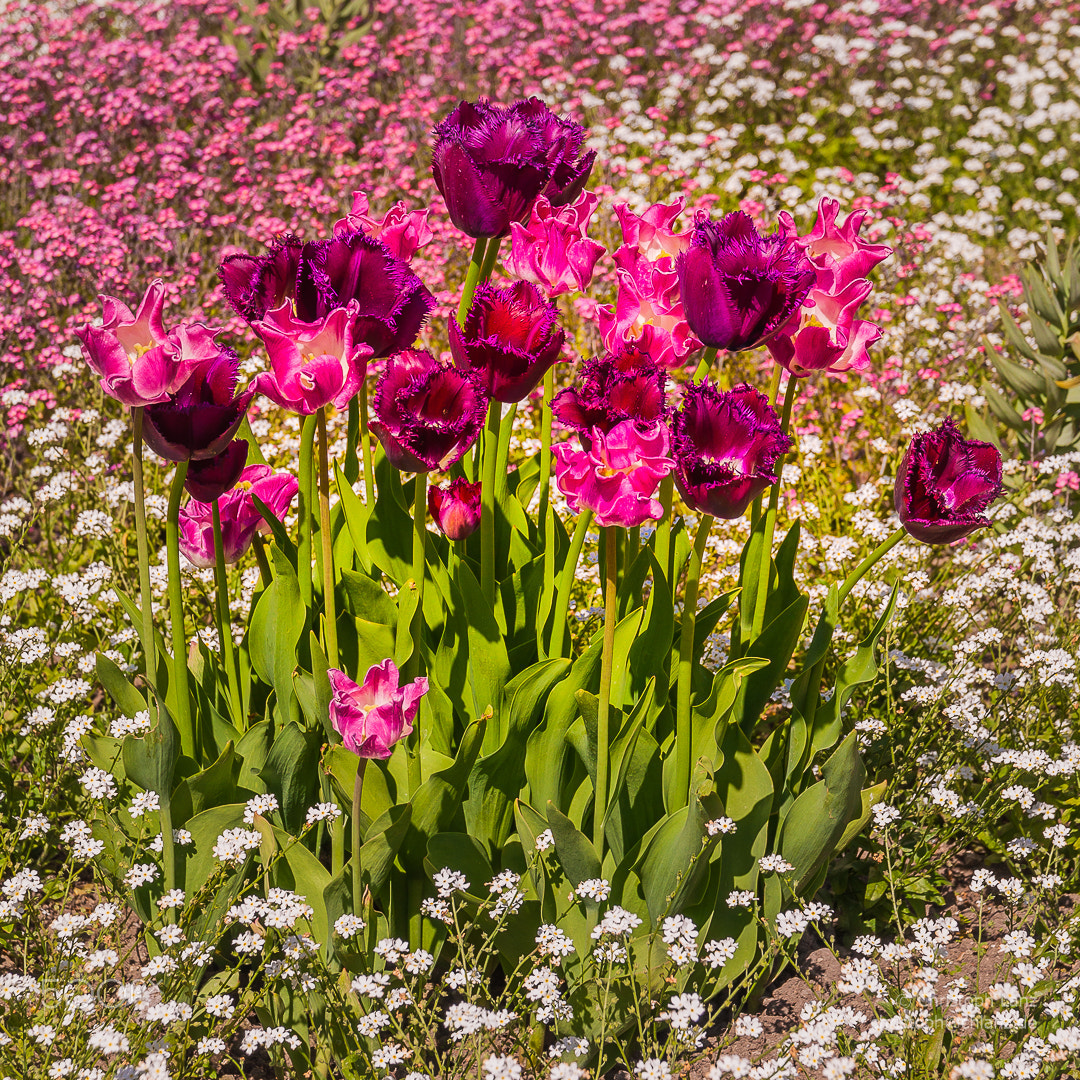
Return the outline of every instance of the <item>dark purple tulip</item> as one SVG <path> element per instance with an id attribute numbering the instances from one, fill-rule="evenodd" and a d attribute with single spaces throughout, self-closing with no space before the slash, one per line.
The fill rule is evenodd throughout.
<path id="1" fill-rule="evenodd" d="M 297 282 L 304 251 L 309 247 L 294 236 L 286 235 L 275 240 L 266 255 L 235 254 L 224 258 L 219 267 L 219 275 L 227 301 L 240 316 L 249 322 L 259 321 L 271 310 L 278 308 L 288 299 L 297 300 Z M 303 292 L 311 294 L 310 285 Z"/>
<path id="2" fill-rule="evenodd" d="M 489 396 L 474 375 L 437 360 L 427 351 L 406 350 L 391 358 L 377 384 L 371 426 L 395 468 L 414 472 L 444 469 L 458 461 L 482 430 L 488 409 Z"/>
<path id="3" fill-rule="evenodd" d="M 213 458 L 189 462 L 184 486 L 190 496 L 199 502 L 209 503 L 232 489 L 240 478 L 245 468 L 249 446 L 245 440 L 236 438 L 220 454 Z"/>
<path id="4" fill-rule="evenodd" d="M 652 427 L 665 416 L 666 372 L 647 354 L 629 343 L 619 352 L 585 360 L 578 374 L 577 384 L 560 391 L 552 400 L 553 415 L 560 423 L 576 432 L 585 444 L 589 445 L 590 433 L 596 427 L 606 433 L 617 424 L 626 420 L 634 420 L 642 431 Z"/>
<path id="5" fill-rule="evenodd" d="M 462 329 L 455 320 L 450 320 L 449 337 L 451 350 L 458 367 L 473 371 L 495 400 L 506 403 L 521 401 L 534 389 L 558 357 L 565 340 L 565 334 L 558 323 L 558 311 L 555 302 L 547 300 L 535 285 L 523 280 L 501 288 L 485 283 L 478 285 Z"/>
<path id="6" fill-rule="evenodd" d="M 895 509 L 908 533 L 917 540 L 932 544 L 950 544 L 991 523 L 983 513 L 1002 491 L 1002 462 L 998 450 L 989 443 L 964 439 L 952 419 L 946 419 L 939 428 L 914 436 L 899 468 L 894 489 Z"/>
<path id="7" fill-rule="evenodd" d="M 758 233 L 751 218 L 743 212 L 730 213 L 718 222 L 712 222 L 704 211 L 697 212 L 690 247 L 675 259 L 684 316 L 694 334 L 708 347 L 730 351 L 744 350 L 765 343 L 786 324 L 805 300 L 816 279 L 815 270 L 801 250 L 791 240 L 777 233 L 764 236 Z"/>
<path id="8" fill-rule="evenodd" d="M 433 175 L 453 223 L 470 237 L 497 238 L 509 234 L 511 223 L 526 221 L 538 196 L 544 194 L 555 208 L 574 201 L 583 191 L 595 159 L 595 151 L 580 154 L 587 132 L 576 123 L 559 119 L 539 99 L 531 98 L 507 107 L 495 106 L 482 99 L 475 103 L 462 102 L 434 128 Z"/>
<path id="9" fill-rule="evenodd" d="M 428 510 L 443 534 L 452 540 L 462 540 L 472 534 L 479 526 L 481 513 L 481 484 L 469 482 L 460 476 L 444 488 L 433 486 L 428 490 Z"/>
<path id="10" fill-rule="evenodd" d="M 143 433 L 146 442 L 156 454 L 171 461 L 204 460 L 217 457 L 234 438 L 253 396 L 252 388 L 236 395 L 239 360 L 235 350 L 225 348 L 211 359 L 199 363 L 177 392 L 165 402 L 146 406 Z"/>
<path id="11" fill-rule="evenodd" d="M 684 387 L 682 403 L 671 419 L 672 453 L 676 463 L 675 480 L 684 500 L 692 509 L 717 517 L 731 519 L 741 516 L 755 497 L 779 479 L 774 471 L 778 458 L 790 448 L 791 440 L 783 431 L 778 417 L 764 394 L 745 384 L 724 392 L 709 382 L 689 383 Z"/>

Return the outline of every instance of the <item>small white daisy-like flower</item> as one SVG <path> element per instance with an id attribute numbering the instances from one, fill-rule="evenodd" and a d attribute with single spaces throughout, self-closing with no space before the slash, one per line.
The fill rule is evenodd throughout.
<path id="1" fill-rule="evenodd" d="M 352 914 L 346 914 L 339 917 L 334 924 L 334 932 L 343 938 L 347 939 L 351 938 L 357 933 L 365 928 L 366 924 L 362 918 Z"/>
<path id="2" fill-rule="evenodd" d="M 784 873 L 793 870 L 794 866 L 778 854 L 769 854 L 761 857 L 757 862 L 761 871 L 766 872 L 775 872 Z"/>
<path id="3" fill-rule="evenodd" d="M 726 816 L 711 820 L 706 823 L 706 828 L 708 835 L 712 836 L 717 835 L 730 835 L 736 832 L 736 824 L 734 820 Z"/>
<path id="4" fill-rule="evenodd" d="M 610 895 L 610 883 L 603 879 L 586 879 L 579 884 L 575 891 L 578 897 L 600 902 L 607 900 Z"/>
<path id="5" fill-rule="evenodd" d="M 333 802 L 322 802 L 308 809 L 306 815 L 306 822 L 310 825 L 323 821 L 334 820 L 342 816 L 342 811 Z"/>
<path id="6" fill-rule="evenodd" d="M 449 899 L 457 891 L 464 892 L 470 887 L 468 881 L 461 872 L 444 867 L 433 875 L 433 881 L 439 896 L 444 899 Z M 513 884 L 517 884 L 516 880 Z"/>
<path id="7" fill-rule="evenodd" d="M 536 850 L 542 852 L 547 850 L 554 845 L 554 838 L 550 829 L 545 829 L 536 838 L 535 844 Z"/>
<path id="8" fill-rule="evenodd" d="M 255 796 L 247 801 L 244 812 L 243 819 L 246 824 L 253 824 L 256 815 L 266 818 L 279 807 L 278 799 L 273 794 L 265 793 Z"/>

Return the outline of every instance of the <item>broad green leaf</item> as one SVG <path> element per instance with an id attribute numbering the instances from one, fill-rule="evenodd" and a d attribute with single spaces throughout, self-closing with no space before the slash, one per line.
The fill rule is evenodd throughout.
<path id="1" fill-rule="evenodd" d="M 292 566 L 276 543 L 272 548 L 275 577 L 260 598 L 252 615 L 248 638 L 248 645 L 252 664 L 261 678 L 275 689 L 281 714 L 288 717 L 291 703 L 295 701 L 291 678 L 296 667 L 296 651 L 307 622 L 307 611 L 301 602 L 298 582 Z"/>
<path id="2" fill-rule="evenodd" d="M 96 675 L 123 714 L 131 719 L 139 713 L 147 710 L 146 699 L 128 680 L 124 674 L 114 662 L 102 653 L 96 656 Z"/>
<path id="3" fill-rule="evenodd" d="M 343 568 L 341 572 L 341 587 L 344 593 L 347 608 L 354 615 L 363 620 L 393 626 L 397 623 L 397 605 L 379 582 L 368 575 Z"/>
<path id="4" fill-rule="evenodd" d="M 249 728 L 236 744 L 235 752 L 241 763 L 237 786 L 242 792 L 265 793 L 267 788 L 260 774 L 273 745 L 273 727 L 271 721 L 263 720 Z"/>
<path id="5" fill-rule="evenodd" d="M 444 867 L 461 872 L 469 883 L 463 891 L 479 901 L 488 895 L 487 883 L 494 877 L 493 867 L 482 845 L 471 834 L 456 832 L 444 832 L 433 835 L 428 841 L 425 868 L 430 878 Z"/>
<path id="6" fill-rule="evenodd" d="M 368 881 L 373 895 L 380 896 L 389 880 L 396 856 L 409 830 L 412 808 L 410 803 L 394 805 L 381 817 L 372 823 L 359 852 L 359 863 L 362 873 Z M 357 857 L 354 853 L 353 866 Z"/>
<path id="7" fill-rule="evenodd" d="M 144 789 L 155 791 L 164 801 L 171 793 L 174 786 L 176 764 L 180 754 L 179 737 L 174 724 L 166 711 L 162 711 L 154 728 L 141 736 L 129 735 L 124 738 L 122 753 L 125 773 L 130 780 Z"/>
<path id="8" fill-rule="evenodd" d="M 547 809 L 547 823 L 552 832 L 559 861 L 564 874 L 575 888 L 583 881 L 601 877 L 601 864 L 595 848 L 590 840 L 579 830 L 571 820 L 560 812 L 554 804 L 549 802 Z"/>
<path id="9" fill-rule="evenodd" d="M 236 756 L 233 745 L 230 741 L 220 756 L 214 763 L 201 772 L 186 778 L 185 782 L 191 799 L 192 813 L 197 814 L 217 806 L 237 802 L 236 783 L 234 776 Z"/>
<path id="10" fill-rule="evenodd" d="M 321 731 L 306 731 L 298 724 L 291 722 L 275 735 L 272 748 L 259 773 L 269 791 L 277 797 L 283 822 L 289 832 L 295 834 L 304 823 L 306 812 L 318 799 L 318 767 Z"/>

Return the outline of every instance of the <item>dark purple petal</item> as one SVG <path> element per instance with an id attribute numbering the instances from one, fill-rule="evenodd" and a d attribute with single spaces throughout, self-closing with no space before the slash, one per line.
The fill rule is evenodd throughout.
<path id="1" fill-rule="evenodd" d="M 249 445 L 244 439 L 233 440 L 217 457 L 201 460 L 194 460 L 189 463 L 184 486 L 190 496 L 200 502 L 209 503 L 232 489 L 239 480 L 245 468 Z"/>

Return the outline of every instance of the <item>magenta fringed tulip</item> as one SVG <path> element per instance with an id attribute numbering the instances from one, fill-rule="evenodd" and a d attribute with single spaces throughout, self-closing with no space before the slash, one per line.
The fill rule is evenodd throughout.
<path id="1" fill-rule="evenodd" d="M 584 360 L 573 385 L 556 393 L 552 402 L 553 417 L 569 429 L 573 429 L 586 445 L 592 429 L 598 428 L 605 432 L 623 421 L 634 420 L 643 431 L 665 417 L 665 402 L 666 372 L 647 354 L 627 345 L 620 353 Z"/>
<path id="2" fill-rule="evenodd" d="M 774 470 L 778 458 L 790 448 L 791 440 L 783 431 L 779 419 L 765 395 L 745 384 L 724 392 L 709 382 L 691 383 L 684 387 L 682 403 L 671 420 L 672 453 L 675 460 L 675 482 L 684 500 L 695 511 L 726 519 L 739 518 L 754 499 L 779 479 Z"/>
<path id="3" fill-rule="evenodd" d="M 308 415 L 331 403 L 342 409 L 359 389 L 371 351 L 369 347 L 352 343 L 352 325 L 357 313 L 357 306 L 354 300 L 346 307 L 335 309 L 316 324 L 299 321 L 287 303 L 269 313 L 267 319 L 254 325 L 266 345 L 272 370 L 259 375 L 253 384 L 256 390 L 287 410 Z"/>
<path id="4" fill-rule="evenodd" d="M 541 286 L 549 298 L 572 290 L 585 291 L 590 283 L 596 262 L 605 251 L 604 246 L 590 239 L 586 235 L 590 219 L 599 201 L 598 195 L 584 191 L 576 202 L 555 209 L 543 195 L 536 200 L 527 226 L 516 222 L 511 225 L 512 248 L 503 261 L 506 274 Z"/>
<path id="5" fill-rule="evenodd" d="M 148 446 L 161 457 L 173 461 L 204 461 L 218 457 L 233 440 L 254 394 L 253 387 L 236 394 L 240 360 L 234 350 L 217 346 L 216 355 L 199 363 L 176 392 L 163 401 L 145 407 L 143 436 Z"/>
<path id="6" fill-rule="evenodd" d="M 193 499 L 208 503 L 230 491 L 239 480 L 246 465 L 249 445 L 244 439 L 235 439 L 214 458 L 190 461 L 184 480 L 184 488 Z"/>
<path id="7" fill-rule="evenodd" d="M 708 347 L 731 351 L 749 349 L 764 343 L 783 328 L 804 301 L 815 281 L 815 272 L 804 254 L 790 239 L 778 233 L 762 236 L 747 213 L 731 212 L 718 222 L 711 222 L 704 211 L 698 211 L 690 247 L 679 256 L 676 263 L 684 314 L 693 333 Z"/>
<path id="8" fill-rule="evenodd" d="M 475 532 L 479 525 L 481 514 L 481 483 L 469 483 L 462 476 L 450 482 L 445 488 L 433 486 L 428 490 L 428 511 L 442 533 L 450 540 L 462 540 Z"/>
<path id="9" fill-rule="evenodd" d="M 216 355 L 220 348 L 214 341 L 216 331 L 201 324 L 182 324 L 170 333 L 163 326 L 164 283 L 156 279 L 148 287 L 136 313 L 115 297 L 101 295 L 103 318 L 101 326 L 86 325 L 76 330 L 89 366 L 99 376 L 103 391 L 123 404 L 135 408 L 166 401 L 183 383 L 196 365 Z"/>
<path id="10" fill-rule="evenodd" d="M 291 235 L 286 235 L 275 240 L 266 254 L 258 256 L 242 253 L 230 255 L 221 261 L 218 272 L 226 299 L 236 312 L 251 324 L 265 317 L 268 312 L 280 307 L 287 301 L 296 301 L 297 307 L 301 309 L 314 304 L 314 290 L 309 271 L 303 274 L 304 282 L 300 283 L 303 253 L 312 246 Z"/>
<path id="11" fill-rule="evenodd" d="M 220 497 L 219 506 L 225 563 L 236 563 L 249 548 L 256 532 L 269 533 L 269 528 L 254 503 L 255 496 L 278 518 L 283 520 L 299 488 L 296 478 L 289 473 L 273 471 L 268 465 L 247 465 L 232 489 Z M 181 551 L 191 564 L 202 567 L 214 566 L 212 507 L 211 502 L 192 499 L 180 511 L 179 545 Z"/>
<path id="12" fill-rule="evenodd" d="M 454 359 L 459 368 L 472 371 L 496 401 L 509 403 L 522 400 L 533 390 L 557 359 L 565 340 L 565 334 L 558 322 L 558 311 L 554 302 L 545 300 L 535 285 L 523 280 L 500 288 L 484 283 L 477 286 L 463 328 L 453 319 L 449 325 L 449 342 Z"/>
<path id="13" fill-rule="evenodd" d="M 526 221 L 537 198 L 543 194 L 556 207 L 573 202 L 584 189 L 595 158 L 595 151 L 580 154 L 587 132 L 581 125 L 555 117 L 543 102 L 531 97 L 504 108 L 482 100 L 475 103 L 462 102 L 435 127 L 432 163 L 433 176 L 455 226 L 473 238 L 494 238 L 506 236 L 512 223 Z"/>
<path id="14" fill-rule="evenodd" d="M 805 377 L 818 373 L 838 374 L 843 372 L 865 370 L 870 364 L 868 349 L 882 334 L 881 328 L 866 320 L 856 318 L 856 312 L 872 289 L 871 283 L 865 279 L 855 279 L 836 295 L 816 289 L 811 290 L 806 304 L 783 330 L 768 341 L 767 346 L 774 360 L 796 377 Z"/>
<path id="15" fill-rule="evenodd" d="M 592 509 L 597 525 L 604 526 L 636 527 L 650 520 L 659 520 L 663 514 L 662 504 L 654 497 L 660 480 L 672 471 L 674 464 L 669 454 L 669 437 L 665 425 L 658 423 L 643 431 L 632 420 L 616 424 L 608 433 L 594 428 L 589 448 L 581 449 L 568 442 L 554 446 L 556 480 L 571 509 L 577 513 Z"/>
<path id="16" fill-rule="evenodd" d="M 409 211 L 403 201 L 399 201 L 392 206 L 380 222 L 370 215 L 367 194 L 362 191 L 354 191 L 352 209 L 348 215 L 334 224 L 333 233 L 335 237 L 360 232 L 385 244 L 391 255 L 407 263 L 419 248 L 430 242 L 433 237 L 433 231 L 427 221 L 429 209 Z"/>
<path id="17" fill-rule="evenodd" d="M 896 511 L 907 532 L 916 539 L 931 544 L 949 544 L 991 523 L 983 514 L 1002 491 L 1002 463 L 999 451 L 989 443 L 964 439 L 952 419 L 946 419 L 937 429 L 914 436 L 903 458 L 895 481 L 894 502 Z"/>
<path id="18" fill-rule="evenodd" d="M 394 467 L 404 471 L 427 471 L 445 469 L 459 460 L 483 429 L 490 397 L 474 374 L 437 360 L 427 351 L 405 350 L 390 359 L 376 387 L 371 426 Z"/>
<path id="19" fill-rule="evenodd" d="M 381 664 L 370 667 L 362 685 L 358 685 L 338 669 L 330 668 L 328 674 L 332 695 L 329 707 L 330 720 L 334 728 L 342 737 L 345 748 L 363 758 L 389 759 L 396 743 L 412 733 L 421 698 L 428 690 L 427 678 L 420 677 L 403 687 L 399 687 L 399 672 L 392 660 L 388 659 Z"/>
<path id="20" fill-rule="evenodd" d="M 839 293 L 856 280 L 863 278 L 879 263 L 893 254 L 889 245 L 871 243 L 858 236 L 868 211 L 859 210 L 849 213 L 842 224 L 836 225 L 840 202 L 828 197 L 822 197 L 819 202 L 815 224 L 810 234 L 800 238 L 791 215 L 786 212 L 779 213 L 779 233 L 803 251 L 813 266 L 817 275 L 816 288 L 829 293 Z"/>

